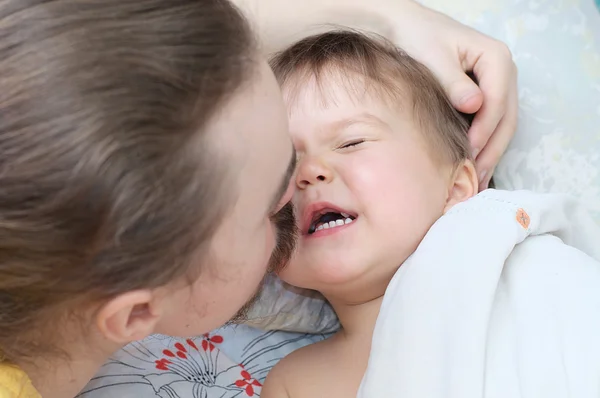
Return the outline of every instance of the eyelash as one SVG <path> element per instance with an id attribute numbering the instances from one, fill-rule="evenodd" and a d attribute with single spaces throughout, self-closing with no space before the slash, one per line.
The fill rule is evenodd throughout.
<path id="1" fill-rule="evenodd" d="M 361 139 L 359 140 L 353 141 L 348 143 L 341 146 L 340 149 L 345 149 L 349 148 L 354 147 L 365 142 L 367 140 L 363 139 Z"/>

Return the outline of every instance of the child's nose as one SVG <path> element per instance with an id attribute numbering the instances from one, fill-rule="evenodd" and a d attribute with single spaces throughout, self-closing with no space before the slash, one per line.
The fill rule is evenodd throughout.
<path id="1" fill-rule="evenodd" d="M 329 166 L 322 158 L 316 157 L 304 157 L 299 164 L 298 171 L 296 178 L 296 184 L 299 189 L 305 189 L 311 185 L 316 185 L 320 183 L 324 183 L 326 184 L 331 182 L 333 177 L 333 172 Z"/>

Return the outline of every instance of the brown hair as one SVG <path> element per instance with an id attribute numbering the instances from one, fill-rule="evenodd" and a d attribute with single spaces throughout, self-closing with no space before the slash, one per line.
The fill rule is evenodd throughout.
<path id="1" fill-rule="evenodd" d="M 215 152 L 210 134 L 202 133 L 217 108 L 254 73 L 255 42 L 242 15 L 225 0 L 90 0 L 86 1 L 10 0 L 0 2 L 0 349 L 8 361 L 40 353 L 45 347 L 33 336 L 51 331 L 74 301 L 101 300 L 133 289 L 158 287 L 198 269 L 189 262 L 208 240 L 236 194 L 227 190 L 226 154 Z"/>
<path id="2" fill-rule="evenodd" d="M 271 66 L 281 86 L 291 92 L 289 96 L 292 100 L 303 82 L 315 77 L 320 88 L 325 77 L 334 77 L 351 89 L 356 89 L 356 74 L 365 77 L 365 90 L 375 90 L 380 95 L 404 104 L 411 104 L 414 118 L 419 124 L 427 142 L 436 158 L 442 155 L 443 159 L 455 165 L 466 159 L 471 158 L 467 136 L 469 124 L 467 117 L 456 111 L 445 94 L 441 85 L 430 71 L 423 65 L 381 37 L 359 33 L 354 31 L 339 30 L 316 35 L 303 39 L 277 55 L 271 61 Z"/>

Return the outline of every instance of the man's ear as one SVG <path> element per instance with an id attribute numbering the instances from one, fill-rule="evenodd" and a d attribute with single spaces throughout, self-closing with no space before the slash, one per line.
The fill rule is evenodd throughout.
<path id="1" fill-rule="evenodd" d="M 478 193 L 478 180 L 475 166 L 471 160 L 465 160 L 455 171 L 450 182 L 448 189 L 448 193 L 446 205 L 444 209 L 444 214 L 448 211 L 455 205 L 468 199 L 474 196 Z"/>
<path id="2" fill-rule="evenodd" d="M 124 345 L 133 341 L 141 340 L 153 333 L 160 318 L 160 311 L 155 303 L 156 299 L 151 290 L 137 290 L 121 294 L 113 298 L 103 305 L 96 315 L 96 323 L 98 328 L 104 337 L 109 340 L 120 345 Z"/>

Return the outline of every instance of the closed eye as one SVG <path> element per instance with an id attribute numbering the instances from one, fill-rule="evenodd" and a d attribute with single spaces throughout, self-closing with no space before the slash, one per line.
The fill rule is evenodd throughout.
<path id="1" fill-rule="evenodd" d="M 361 140 L 357 140 L 349 142 L 341 146 L 340 149 L 345 149 L 354 147 L 365 142 L 365 139 L 359 139 Z"/>

